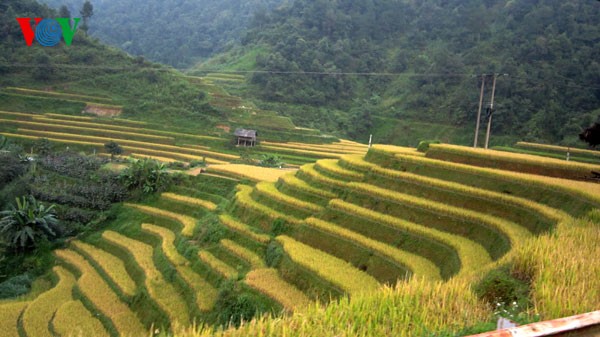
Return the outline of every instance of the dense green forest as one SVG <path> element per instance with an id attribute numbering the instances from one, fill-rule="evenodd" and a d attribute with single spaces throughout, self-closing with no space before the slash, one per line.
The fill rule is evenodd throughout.
<path id="1" fill-rule="evenodd" d="M 379 0 L 355 1 L 297 0 L 276 10 L 257 14 L 247 35 L 242 38 L 242 46 L 230 55 L 258 53 L 254 69 L 264 71 L 251 76 L 252 94 L 265 101 L 265 105 L 285 111 L 298 121 L 310 124 L 307 115 L 323 129 L 344 131 L 364 141 L 370 132 L 380 136 L 378 141 L 394 141 L 395 135 L 413 127 L 408 121 L 429 122 L 435 128 L 441 125 L 473 130 L 479 97 L 480 73 L 508 74 L 497 79 L 493 135 L 510 135 L 517 139 L 574 144 L 581 127 L 587 127 L 598 117 L 600 104 L 600 1 L 529 0 L 525 1 L 490 0 L 486 1 L 466 0 L 389 1 Z M 486 102 L 489 101 L 492 82 L 491 75 L 486 82 Z M 215 68 L 215 62 L 204 63 L 204 68 Z M 330 117 L 318 115 L 325 109 Z M 222 55 L 215 60 L 231 60 Z"/>
<path id="2" fill-rule="evenodd" d="M 267 11 L 282 2 L 282 0 L 213 0 L 189 1 L 171 0 L 167 1 L 155 0 L 150 1 L 128 0 L 124 1 L 108 0 L 93 0 L 94 11 L 89 30 L 90 34 L 133 55 L 142 55 L 148 59 L 181 68 L 185 68 L 202 59 L 221 51 L 237 41 L 244 32 L 256 11 Z M 69 8 L 73 16 L 78 16 L 85 0 L 41 0 L 55 8 L 65 5 Z"/>

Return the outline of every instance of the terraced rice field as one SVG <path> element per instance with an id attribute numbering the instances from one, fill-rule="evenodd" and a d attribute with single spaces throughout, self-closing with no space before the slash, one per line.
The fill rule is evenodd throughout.
<path id="1" fill-rule="evenodd" d="M 484 317 L 487 310 L 469 288 L 489 270 L 518 256 L 518 268 L 534 263 L 523 258 L 525 250 L 541 260 L 556 249 L 547 233 L 557 228 L 564 231 L 574 220 L 600 207 L 600 184 L 495 169 L 461 163 L 462 157 L 435 158 L 435 154 L 420 155 L 414 149 L 375 145 L 366 155 L 359 153 L 365 146 L 344 141 L 334 145 L 313 146 L 309 151 L 331 149 L 335 156 L 270 179 L 262 178 L 250 184 L 238 185 L 235 197 L 230 204 L 206 192 L 184 187 L 164 193 L 150 204 L 127 204 L 127 209 L 134 213 L 134 229 L 104 231 L 100 238 L 87 243 L 76 241 L 67 249 L 55 252 L 61 264 L 54 271 L 59 280 L 55 287 L 29 302 L 0 303 L 0 323 L 7 327 L 7 336 L 18 336 L 20 331 L 46 336 L 49 322 L 53 322 L 55 331 L 63 331 L 71 313 L 79 312 L 84 322 L 81 327 L 101 335 L 140 335 L 155 323 L 162 330 L 210 317 L 219 298 L 218 287 L 226 280 L 265 299 L 277 311 L 327 310 L 309 303 L 334 298 L 368 301 L 369 296 L 393 297 L 390 286 L 396 285 L 402 296 L 398 303 L 375 314 L 409 323 L 420 319 L 433 326 L 468 324 L 473 317 Z M 573 296 L 544 263 L 543 278 L 560 288 L 559 298 Z M 537 278 L 533 285 L 541 289 L 535 303 L 553 309 L 551 295 Z M 593 239 L 583 237 L 587 231 L 573 228 L 570 244 L 574 250 L 577 241 L 591 247 Z M 140 312 L 140 306 L 129 305 L 131 298 L 142 299 L 145 306 L 154 308 L 155 314 L 150 319 Z M 225 234 L 210 244 L 198 243 L 208 231 L 217 228 Z M 405 317 L 394 310 L 405 307 L 409 310 L 423 309 L 423 316 Z M 595 305 L 579 293 L 577 309 Z M 527 158 L 528 165 L 544 169 L 547 161 Z M 468 305 L 473 316 L 461 315 L 461 305 Z M 565 271 L 572 267 L 559 256 L 555 257 Z M 584 268 L 585 256 L 576 254 L 579 265 L 572 268 Z M 279 147 L 296 150 L 294 143 Z M 252 174 L 237 166 L 238 174 Z M 354 150 L 341 153 L 345 146 Z"/>

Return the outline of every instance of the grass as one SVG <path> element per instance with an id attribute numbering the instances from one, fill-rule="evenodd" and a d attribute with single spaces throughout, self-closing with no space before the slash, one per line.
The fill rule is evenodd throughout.
<path id="1" fill-rule="evenodd" d="M 81 255 L 69 250 L 57 250 L 53 253 L 61 260 L 77 269 L 82 274 L 77 281 L 77 286 L 79 290 L 98 310 L 101 313 L 110 320 L 119 334 L 126 336 L 140 336 L 146 334 L 147 330 L 142 324 L 126 303 L 122 302 L 119 298 L 105 282 L 102 278 L 94 269 Z"/>
<path id="2" fill-rule="evenodd" d="M 99 320 L 94 317 L 84 306 L 80 300 L 64 302 L 56 312 L 52 321 L 52 325 L 55 332 L 61 336 L 88 336 L 92 335 L 95 337 L 109 337 L 110 335 Z"/>
<path id="3" fill-rule="evenodd" d="M 275 182 L 282 176 L 292 171 L 286 169 L 286 170 L 274 168 L 263 167 L 240 164 L 228 164 L 226 165 L 212 165 L 206 170 L 209 172 L 221 173 L 227 175 L 239 178 L 246 178 L 255 181 L 264 181 Z"/>
<path id="4" fill-rule="evenodd" d="M 330 208 L 342 211 L 352 216 L 365 218 L 380 223 L 386 224 L 397 228 L 401 230 L 410 232 L 420 236 L 426 237 L 450 247 L 457 252 L 461 262 L 461 269 L 458 275 L 472 273 L 492 262 L 491 258 L 487 251 L 480 245 L 461 236 L 451 234 L 422 226 L 387 215 L 336 199 L 332 199 L 329 204 Z"/>
<path id="5" fill-rule="evenodd" d="M 223 247 L 234 255 L 249 263 L 253 269 L 265 268 L 265 263 L 262 258 L 254 252 L 238 244 L 231 240 L 227 239 L 224 239 L 220 242 Z"/>
<path id="6" fill-rule="evenodd" d="M 49 325 L 56 311 L 63 303 L 72 299 L 72 290 L 75 285 L 75 277 L 61 266 L 55 266 L 52 271 L 58 276 L 58 282 L 54 288 L 40 295 L 28 305 L 24 312 L 22 317 L 23 329 L 27 336 L 46 337 L 53 337 L 53 333 L 49 329 Z"/>
<path id="7" fill-rule="evenodd" d="M 206 264 L 224 278 L 227 279 L 235 279 L 238 277 L 238 273 L 236 269 L 223 262 L 207 251 L 199 251 L 198 254 L 199 259 Z"/>
<path id="8" fill-rule="evenodd" d="M 137 289 L 137 286 L 126 270 L 124 262 L 115 256 L 105 251 L 80 241 L 73 241 L 71 245 L 80 252 L 93 264 L 97 265 L 110 279 L 119 289 L 122 293 L 129 297 L 133 297 Z"/>
<path id="9" fill-rule="evenodd" d="M 160 237 L 162 243 L 161 247 L 167 258 L 175 267 L 178 273 L 189 287 L 194 290 L 196 300 L 196 304 L 201 311 L 208 311 L 212 309 L 217 298 L 217 290 L 199 275 L 190 268 L 190 262 L 180 254 L 174 244 L 176 239 L 175 233 L 166 228 L 150 224 L 142 224 L 143 230 Z"/>
<path id="10" fill-rule="evenodd" d="M 282 244 L 285 251 L 294 262 L 307 269 L 335 285 L 350 295 L 355 295 L 363 293 L 375 292 L 379 287 L 379 283 L 371 276 L 357 269 L 350 264 L 344 261 L 295 240 L 286 236 L 278 236 L 277 241 Z"/>
<path id="11" fill-rule="evenodd" d="M 212 202 L 205 200 L 176 194 L 174 193 L 166 192 L 161 194 L 161 197 L 167 199 L 177 202 L 184 203 L 193 206 L 198 206 L 213 211 L 217 209 L 217 205 Z"/>
<path id="12" fill-rule="evenodd" d="M 239 233 L 244 236 L 246 236 L 256 241 L 264 244 L 268 243 L 271 239 L 269 235 L 259 233 L 255 232 L 253 228 L 234 219 L 230 215 L 224 214 L 219 216 L 219 220 L 228 228 L 234 231 Z"/>
<path id="13" fill-rule="evenodd" d="M 126 203 L 125 205 L 136 209 L 150 215 L 161 217 L 176 221 L 182 224 L 183 228 L 181 234 L 187 237 L 191 237 L 194 233 L 196 226 L 197 220 L 189 216 L 184 215 L 172 212 L 149 206 L 137 204 Z"/>
<path id="14" fill-rule="evenodd" d="M 537 156 L 499 151 L 492 150 L 476 149 L 466 147 L 444 144 L 431 144 L 427 154 L 427 158 L 432 158 L 458 162 L 471 165 L 497 168 L 512 171 L 542 175 L 562 178 L 582 180 L 587 180 L 593 177 L 592 171 L 600 172 L 600 165 L 594 165 Z"/>
<path id="15" fill-rule="evenodd" d="M 8 337 L 20 337 L 18 323 L 19 319 L 23 312 L 30 302 L 14 302 L 0 303 L 0 325 L 2 328 L 2 332 L 3 336 Z"/>
<path id="16" fill-rule="evenodd" d="M 104 239 L 130 253 L 137 265 L 144 271 L 145 277 L 144 283 L 150 296 L 167 315 L 171 323 L 175 325 L 180 324 L 184 325 L 189 323 L 190 319 L 186 303 L 172 284 L 166 281 L 161 273 L 156 267 L 153 260 L 153 247 L 149 245 L 122 235 L 113 231 L 105 231 L 102 236 Z"/>
<path id="17" fill-rule="evenodd" d="M 279 275 L 276 269 L 269 269 L 263 268 L 250 271 L 246 276 L 244 282 L 261 293 L 273 299 L 279 303 L 288 311 L 292 311 L 306 307 L 310 304 L 310 300 L 302 292 L 292 285 L 283 280 Z"/>
<path id="18" fill-rule="evenodd" d="M 414 277 L 423 277 L 432 280 L 441 280 L 440 269 L 430 261 L 418 255 L 406 252 L 376 240 L 371 239 L 367 237 L 352 231 L 328 222 L 314 218 L 309 218 L 304 222 L 310 226 L 349 240 L 369 249 L 396 262 L 408 268 L 413 273 Z"/>

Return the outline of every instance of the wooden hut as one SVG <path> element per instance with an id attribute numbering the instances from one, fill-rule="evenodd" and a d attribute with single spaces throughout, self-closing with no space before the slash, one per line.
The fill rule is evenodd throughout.
<path id="1" fill-rule="evenodd" d="M 257 139 L 258 134 L 256 130 L 248 130 L 240 128 L 239 128 L 235 130 L 234 134 L 237 138 L 237 145 L 240 146 L 251 146 L 251 147 L 256 145 Z"/>

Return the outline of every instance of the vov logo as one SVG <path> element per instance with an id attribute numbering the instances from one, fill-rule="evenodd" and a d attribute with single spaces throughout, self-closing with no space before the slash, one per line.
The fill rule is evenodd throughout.
<path id="1" fill-rule="evenodd" d="M 41 18 L 16 18 L 16 19 L 20 25 L 27 46 L 31 46 L 34 39 L 41 45 L 45 47 L 50 47 L 55 46 L 60 43 L 62 37 L 66 45 L 70 46 L 78 25 L 80 18 L 73 18 L 73 27 L 71 27 L 70 18 L 43 19 Z M 35 23 L 32 27 L 32 19 Z"/>

